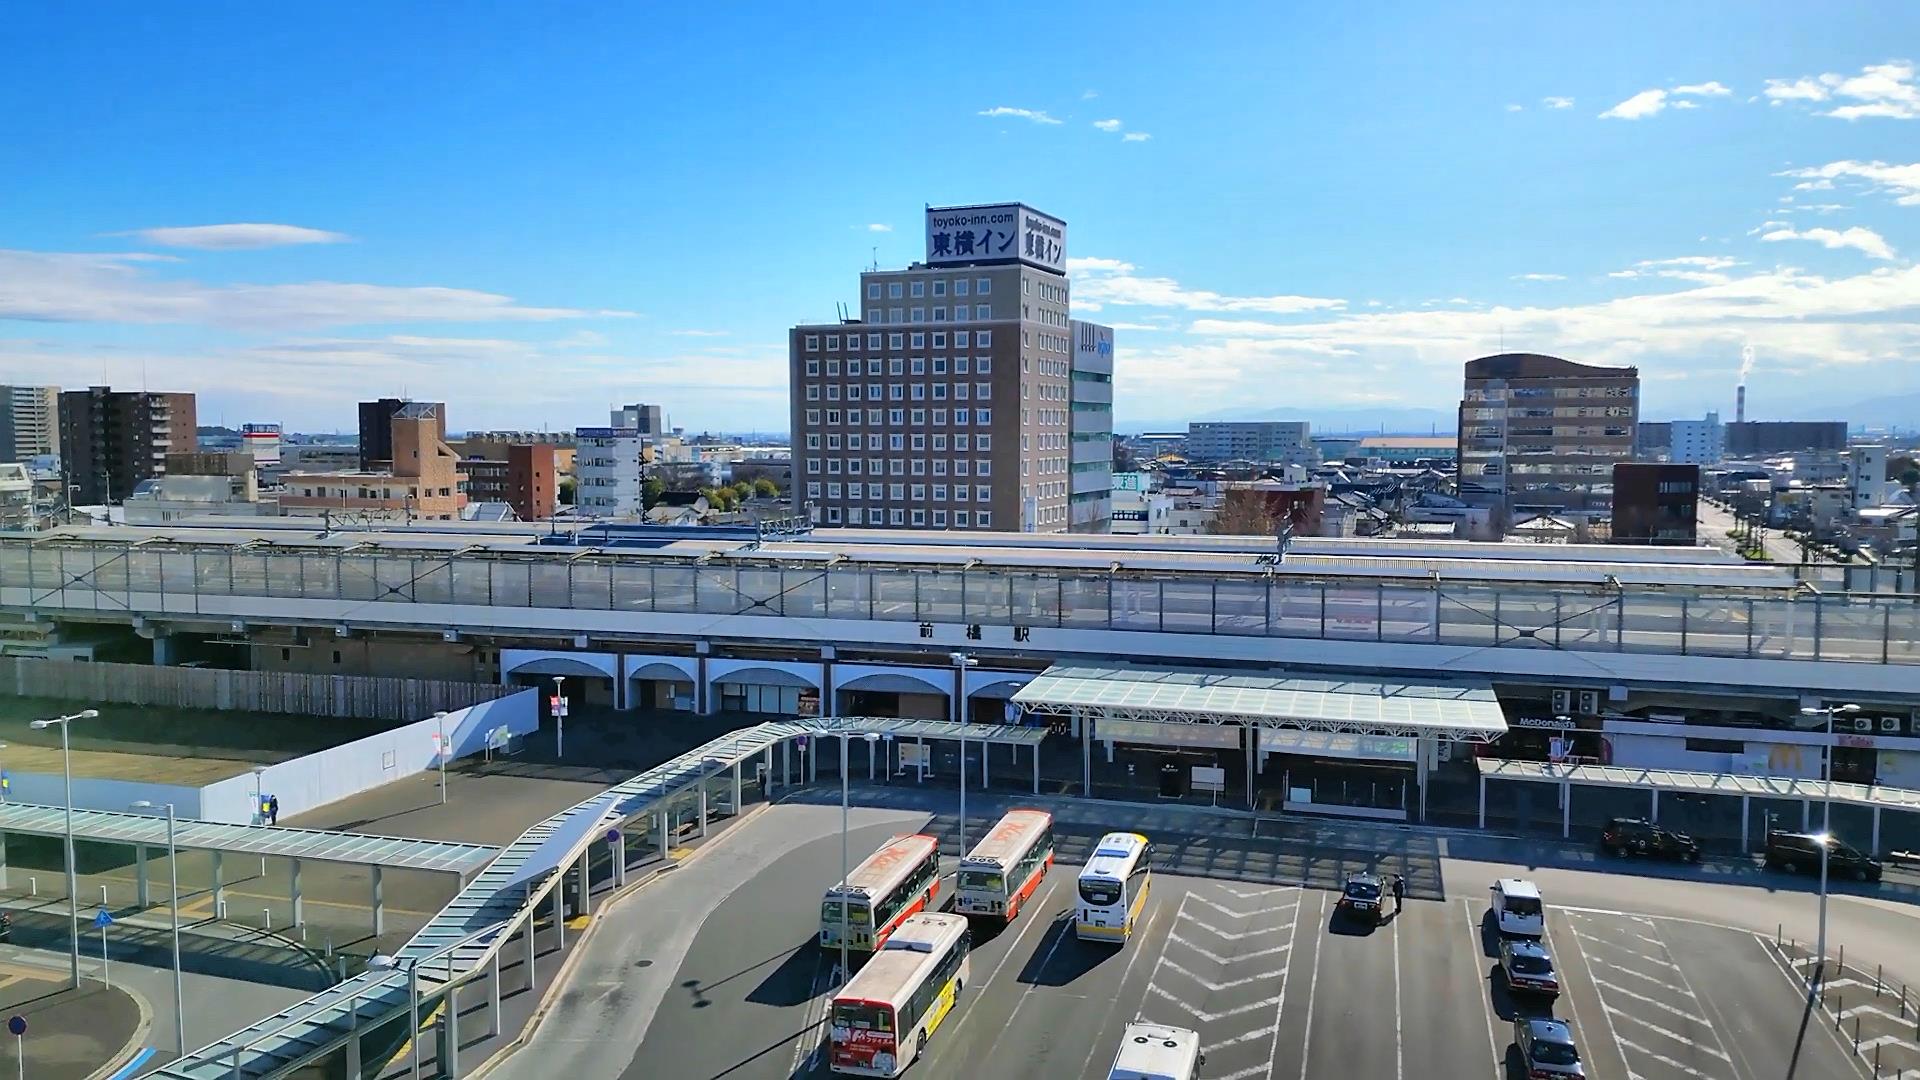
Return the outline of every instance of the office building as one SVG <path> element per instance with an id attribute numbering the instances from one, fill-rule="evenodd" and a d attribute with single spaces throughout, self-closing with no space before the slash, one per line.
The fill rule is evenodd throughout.
<path id="1" fill-rule="evenodd" d="M 197 448 L 195 395 L 184 393 L 117 392 L 103 385 L 84 390 L 63 392 L 59 395 L 58 420 L 62 478 L 75 504 L 104 504 L 126 498 L 140 482 L 165 474 L 167 454 L 191 452 Z"/>
<path id="2" fill-rule="evenodd" d="M 926 259 L 901 270 L 873 270 L 860 274 L 861 320 L 795 326 L 790 332 L 791 432 L 798 499 L 821 525 L 1056 532 L 1069 529 L 1075 351 L 1064 265 L 1065 224 L 1017 203 L 991 206 L 928 209 Z"/>
<path id="3" fill-rule="evenodd" d="M 500 459 L 464 458 L 459 464 L 466 477 L 466 489 L 469 503 L 495 503 L 509 505 L 518 521 L 537 521 L 551 519 L 557 507 L 556 452 L 552 443 L 509 445 Z"/>
<path id="4" fill-rule="evenodd" d="M 1725 453 L 1727 457 L 1744 458 L 1802 451 L 1843 452 L 1847 446 L 1847 423 L 1843 421 L 1738 421 L 1725 428 Z"/>
<path id="5" fill-rule="evenodd" d="M 1700 467 L 1691 463 L 1642 463 L 1617 461 L 1611 473 L 1613 496 L 1611 537 L 1612 543 L 1672 546 L 1694 546 L 1697 541 L 1697 507 Z"/>
<path id="6" fill-rule="evenodd" d="M 624 429 L 633 429 L 645 436 L 663 436 L 669 433 L 667 426 L 668 419 L 661 405 L 631 404 L 611 409 L 609 427 Z"/>
<path id="7" fill-rule="evenodd" d="M 1411 465 L 1422 462 L 1438 465 L 1452 465 L 1457 459 L 1457 441 L 1455 437 L 1432 436 L 1376 435 L 1362 437 L 1351 455 L 1368 461 L 1377 460 L 1390 465 Z"/>
<path id="8" fill-rule="evenodd" d="M 1300 463 L 1310 452 L 1317 460 L 1317 452 L 1311 451 L 1309 423 L 1292 421 L 1251 421 L 1247 422 L 1198 422 L 1189 424 L 1186 442 L 1186 456 L 1193 462 L 1243 461 Z"/>
<path id="9" fill-rule="evenodd" d="M 0 385 L 0 462 L 14 463 L 27 462 L 36 457 L 59 453 L 58 388 L 53 386 Z"/>
<path id="10" fill-rule="evenodd" d="M 241 428 L 241 448 L 251 455 L 256 467 L 272 467 L 282 464 L 282 452 L 283 430 L 279 423 L 246 423 Z"/>
<path id="11" fill-rule="evenodd" d="M 644 511 L 643 487 L 649 456 L 648 437 L 632 427 L 576 428 L 574 470 L 576 481 L 575 504 L 578 515 L 596 518 L 635 518 Z"/>
<path id="12" fill-rule="evenodd" d="M 1708 412 L 1703 420 L 1675 420 L 1670 423 L 1667 457 L 1670 462 L 1681 464 L 1716 465 L 1723 459 L 1725 446 L 1725 429 L 1716 412 Z"/>
<path id="13" fill-rule="evenodd" d="M 1613 464 L 1632 458 L 1638 421 L 1639 377 L 1637 369 L 1593 366 L 1541 354 L 1506 353 L 1467 362 L 1457 435 L 1458 493 L 1469 504 L 1494 508 L 1501 528 L 1514 519 L 1541 514 L 1602 519 L 1610 512 Z"/>
<path id="14" fill-rule="evenodd" d="M 387 521 L 458 520 L 468 500 L 461 488 L 457 457 L 442 436 L 444 420 L 436 403 L 406 402 L 389 420 L 389 433 L 384 445 L 392 456 L 388 469 L 333 473 L 288 473 L 279 501 L 282 514 L 308 516 L 335 514 Z"/>
<path id="15" fill-rule="evenodd" d="M 1074 347 L 1071 374 L 1069 532 L 1109 533 L 1112 514 L 1113 403 L 1114 337 L 1113 328 L 1079 320 L 1069 320 Z"/>
<path id="16" fill-rule="evenodd" d="M 1858 511 L 1878 506 L 1886 502 L 1892 488 L 1886 476 L 1888 456 L 1888 447 L 1880 444 L 1862 444 L 1849 447 L 1847 454 L 1847 486 L 1852 510 Z"/>
<path id="17" fill-rule="evenodd" d="M 394 457 L 391 420 L 406 406 L 419 405 L 429 409 L 438 426 L 434 438 L 443 445 L 447 438 L 444 403 L 430 402 L 416 402 L 399 398 L 383 398 L 358 403 L 359 455 L 359 471 L 372 472 L 392 467 Z"/>

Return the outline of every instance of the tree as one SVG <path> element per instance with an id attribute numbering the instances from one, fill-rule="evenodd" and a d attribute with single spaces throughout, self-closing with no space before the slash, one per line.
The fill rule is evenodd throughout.
<path id="1" fill-rule="evenodd" d="M 733 488 L 727 487 L 713 489 L 708 502 L 714 509 L 724 512 L 732 511 L 738 504 L 740 500 Z"/>
<path id="2" fill-rule="evenodd" d="M 1111 443 L 1112 449 L 1112 471 L 1117 473 L 1136 471 L 1136 462 L 1132 450 L 1117 439 Z"/>
<path id="3" fill-rule="evenodd" d="M 1899 481 L 1907 491 L 1910 497 L 1915 493 L 1916 487 L 1920 487 L 1920 467 L 1910 467 L 1900 472 Z"/>
<path id="4" fill-rule="evenodd" d="M 776 484 L 770 479 L 766 477 L 759 477 L 752 482 L 753 494 L 758 497 L 773 498 L 779 496 L 779 490 Z"/>
<path id="5" fill-rule="evenodd" d="M 666 488 L 665 481 L 656 476 L 647 478 L 642 485 L 643 505 L 649 509 L 657 505 Z"/>
<path id="6" fill-rule="evenodd" d="M 1208 524 L 1208 532 L 1217 535 L 1241 535 L 1274 536 L 1286 522 L 1286 515 L 1276 512 L 1263 493 L 1241 489 L 1229 489 L 1226 494 L 1219 510 Z"/>
<path id="7" fill-rule="evenodd" d="M 752 497 L 754 493 L 753 485 L 745 481 L 739 481 L 732 485 L 730 489 L 733 493 L 737 502 L 743 502 Z"/>
<path id="8" fill-rule="evenodd" d="M 560 480 L 557 489 L 558 502 L 562 505 L 572 506 L 576 504 L 576 491 L 577 483 L 575 479 L 568 477 Z"/>

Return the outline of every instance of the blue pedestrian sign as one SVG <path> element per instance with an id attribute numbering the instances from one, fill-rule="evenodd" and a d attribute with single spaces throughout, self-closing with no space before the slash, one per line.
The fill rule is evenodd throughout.
<path id="1" fill-rule="evenodd" d="M 98 911 L 92 923 L 96 928 L 103 929 L 115 921 L 112 916 L 106 908 L 102 907 Z"/>
<path id="2" fill-rule="evenodd" d="M 621 835 L 618 829 L 609 829 L 605 836 L 606 842 L 610 844 L 618 844 L 621 840 Z"/>
<path id="3" fill-rule="evenodd" d="M 15 1014 L 7 1022 L 8 1031 L 17 1037 L 25 1034 L 28 1024 L 27 1020 L 24 1016 Z"/>

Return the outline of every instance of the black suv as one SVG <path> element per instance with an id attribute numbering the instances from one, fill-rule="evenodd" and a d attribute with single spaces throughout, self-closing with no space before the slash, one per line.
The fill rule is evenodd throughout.
<path id="1" fill-rule="evenodd" d="M 1818 873 L 1821 861 L 1821 847 L 1824 842 L 1827 846 L 1828 871 L 1830 875 L 1850 878 L 1864 882 L 1879 882 L 1882 875 L 1882 864 L 1868 855 L 1836 838 L 1823 838 L 1817 834 L 1770 832 L 1767 837 L 1763 863 L 1769 868 L 1794 873 Z"/>
<path id="2" fill-rule="evenodd" d="M 1643 819 L 1615 817 L 1609 820 L 1602 834 L 1600 843 L 1603 851 L 1616 856 L 1634 855 L 1659 857 L 1697 863 L 1701 855 L 1699 845 L 1689 835 L 1666 829 Z"/>

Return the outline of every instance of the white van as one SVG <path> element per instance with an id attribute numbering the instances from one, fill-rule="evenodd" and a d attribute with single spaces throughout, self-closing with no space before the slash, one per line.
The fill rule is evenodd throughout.
<path id="1" fill-rule="evenodd" d="M 1516 878 L 1502 878 L 1492 884 L 1490 906 L 1499 932 L 1503 935 L 1532 938 L 1544 937 L 1544 909 L 1539 889 L 1533 882 Z"/>
<path id="2" fill-rule="evenodd" d="M 1199 1049 L 1199 1036 L 1195 1031 L 1150 1023 L 1130 1023 L 1125 1030 L 1122 1043 L 1109 1074 L 1109 1080 L 1193 1080 L 1206 1059 Z"/>

